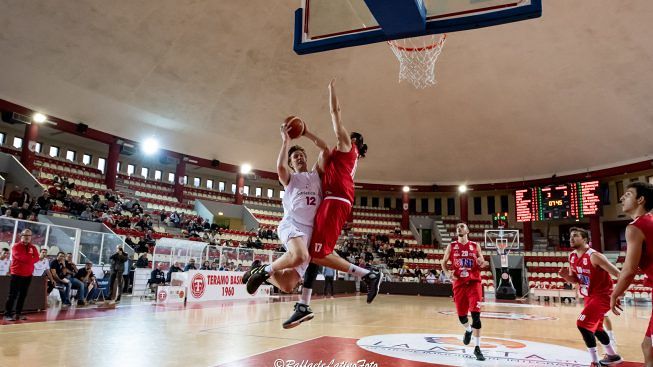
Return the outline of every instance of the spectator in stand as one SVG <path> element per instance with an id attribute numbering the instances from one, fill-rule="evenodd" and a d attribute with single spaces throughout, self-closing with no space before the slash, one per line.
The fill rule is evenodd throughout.
<path id="1" fill-rule="evenodd" d="M 38 222 L 37 214 L 35 213 L 33 213 L 29 215 L 30 216 L 26 218 L 28 219 L 26 220 L 34 222 Z"/>
<path id="2" fill-rule="evenodd" d="M 65 259 L 65 267 L 64 271 L 65 273 L 65 277 L 69 280 L 71 285 L 71 289 L 76 289 L 77 291 L 76 297 L 78 306 L 82 306 L 85 305 L 86 289 L 85 284 L 75 277 L 78 271 L 72 257 L 72 253 L 67 253 Z"/>
<path id="3" fill-rule="evenodd" d="M 210 264 L 208 260 L 206 261 L 204 261 L 202 266 L 201 266 L 200 270 L 211 270 L 210 268 Z"/>
<path id="4" fill-rule="evenodd" d="M 196 266 L 195 265 L 195 261 L 192 257 L 189 261 L 189 263 L 185 266 L 184 271 L 185 272 L 189 271 L 190 270 L 197 270 Z"/>
<path id="5" fill-rule="evenodd" d="M 141 254 L 141 255 L 138 259 L 135 265 L 136 268 L 148 268 L 149 266 L 149 261 L 147 255 L 147 251 Z"/>
<path id="6" fill-rule="evenodd" d="M 47 257 L 47 249 L 43 247 L 40 251 L 40 257 L 38 262 L 34 264 L 34 271 L 32 275 L 35 276 L 42 276 L 47 273 L 49 273 L 50 266 L 49 265 L 49 260 Z"/>
<path id="7" fill-rule="evenodd" d="M 3 213 L 2 217 L 12 218 L 13 216 L 12 217 L 12 212 L 10 208 L 6 208 L 8 209 L 5 209 L 4 214 Z M 4 233 L 4 230 L 3 231 Z"/>
<path id="8" fill-rule="evenodd" d="M 131 222 L 128 216 L 121 216 L 116 225 L 119 228 L 129 229 L 131 226 Z"/>
<path id="9" fill-rule="evenodd" d="M 48 191 L 44 190 L 42 196 L 38 197 L 36 203 L 37 209 L 39 213 L 46 214 L 51 209 L 52 205 L 52 200 L 50 199 L 50 195 Z"/>
<path id="10" fill-rule="evenodd" d="M 100 203 L 100 196 L 98 191 L 95 191 L 94 195 L 91 198 L 92 205 L 96 206 L 97 205 Z"/>
<path id="11" fill-rule="evenodd" d="M 58 252 L 55 260 L 52 260 L 49 266 L 50 268 L 50 272 L 54 280 L 56 286 L 63 288 L 63 294 L 61 295 L 63 306 L 71 306 L 70 297 L 70 290 L 71 286 L 70 282 L 66 277 L 65 256 L 65 252 Z"/>
<path id="12" fill-rule="evenodd" d="M 183 269 L 180 267 L 178 262 L 174 262 L 173 266 L 171 266 L 167 274 L 167 278 L 166 279 L 167 283 L 171 283 L 171 277 L 172 273 L 177 272 L 183 272 Z"/>
<path id="13" fill-rule="evenodd" d="M 219 263 L 215 261 L 210 263 L 210 270 L 219 270 Z"/>
<path id="14" fill-rule="evenodd" d="M 9 292 L 5 306 L 4 317 L 6 321 L 26 320 L 26 317 L 22 315 L 22 310 L 31 280 L 34 269 L 34 265 L 38 260 L 38 249 L 31 243 L 32 233 L 28 228 L 21 232 L 20 241 L 12 245 L 10 271 L 11 276 L 9 288 Z"/>
<path id="15" fill-rule="evenodd" d="M 441 271 L 439 275 L 438 280 L 441 283 L 451 283 L 451 280 L 447 277 L 446 272 L 442 271 Z"/>
<path id="16" fill-rule="evenodd" d="M 142 240 L 139 240 L 138 244 L 134 245 L 133 241 L 126 242 L 136 250 L 134 251 L 138 254 L 147 253 L 149 249 L 148 248 L 148 244 L 145 239 L 140 239 Z"/>
<path id="17" fill-rule="evenodd" d="M 9 275 L 10 267 L 10 262 L 9 255 L 10 251 L 9 248 L 2 248 L 1 252 L 0 253 L 0 276 L 2 276 Z"/>
<path id="18" fill-rule="evenodd" d="M 18 216 L 20 212 L 21 209 L 17 201 L 12 201 L 12 206 L 8 209 L 11 210 L 11 216 L 14 218 L 18 218 Z"/>
<path id="19" fill-rule="evenodd" d="M 257 237 L 254 243 L 254 246 L 252 246 L 256 249 L 263 249 L 264 247 L 262 242 L 260 238 L 258 237 Z"/>
<path id="20" fill-rule="evenodd" d="M 426 283 L 431 284 L 435 284 L 437 280 L 437 278 L 436 271 L 433 269 L 431 269 L 428 273 L 425 280 L 426 280 Z"/>
<path id="21" fill-rule="evenodd" d="M 111 263 L 111 272 L 110 276 L 111 292 L 111 302 L 115 303 L 120 295 L 123 287 L 123 273 L 125 269 L 125 263 L 128 259 L 128 255 L 124 251 L 122 246 L 119 244 L 116 248 L 116 252 L 110 257 Z"/>
<path id="22" fill-rule="evenodd" d="M 86 295 L 84 299 L 83 299 L 85 303 L 88 300 L 94 301 L 98 296 L 100 291 L 97 282 L 96 278 L 92 270 L 93 263 L 91 261 L 87 261 L 84 268 L 79 269 L 76 274 L 75 278 L 84 284 L 86 289 Z"/>
<path id="23" fill-rule="evenodd" d="M 14 202 L 18 203 L 21 199 L 21 188 L 18 186 L 16 186 L 10 193 L 8 197 L 7 201 L 12 203 Z"/>
<path id="24" fill-rule="evenodd" d="M 165 285 L 166 283 L 166 278 L 165 274 L 162 269 L 163 269 L 164 263 L 160 262 L 159 262 L 154 270 L 152 270 L 150 278 L 147 283 L 152 291 L 156 290 L 156 287 L 160 285 Z"/>

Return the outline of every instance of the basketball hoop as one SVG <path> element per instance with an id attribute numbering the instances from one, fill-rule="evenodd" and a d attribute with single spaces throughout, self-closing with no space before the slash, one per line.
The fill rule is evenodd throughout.
<path id="1" fill-rule="evenodd" d="M 498 253 L 501 255 L 504 255 L 505 253 L 506 248 L 508 247 L 508 243 L 507 242 L 499 241 L 501 242 L 497 242 L 496 246 L 497 246 Z"/>
<path id="2" fill-rule="evenodd" d="M 446 34 L 440 34 L 389 41 L 388 42 L 391 47 L 393 52 L 398 59 L 400 64 L 399 81 L 406 80 L 410 82 L 417 88 L 423 89 L 429 86 L 434 86 L 437 82 L 435 78 L 435 64 L 443 48 L 446 38 Z"/>

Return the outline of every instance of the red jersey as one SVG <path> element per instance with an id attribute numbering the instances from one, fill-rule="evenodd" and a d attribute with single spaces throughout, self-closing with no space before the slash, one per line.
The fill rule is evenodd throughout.
<path id="1" fill-rule="evenodd" d="M 451 261 L 454 276 L 458 278 L 457 282 L 464 282 L 481 281 L 480 268 L 478 265 L 477 260 L 479 256 L 478 251 L 478 246 L 474 241 L 469 241 L 464 245 L 457 241 L 451 243 L 450 253 L 448 261 Z"/>
<path id="2" fill-rule="evenodd" d="M 653 216 L 650 212 L 634 219 L 630 224 L 641 230 L 645 236 L 645 240 L 643 244 L 639 267 L 645 273 L 649 279 L 653 279 Z M 647 245 L 649 243 L 652 245 Z"/>
<path id="3" fill-rule="evenodd" d="M 337 150 L 337 147 L 333 148 L 325 169 L 322 182 L 323 194 L 325 199 L 330 196 L 346 199 L 353 205 L 354 199 L 354 177 L 358 160 L 358 150 L 353 144 L 350 152 L 342 152 Z"/>
<path id="4" fill-rule="evenodd" d="M 14 244 L 11 249 L 11 259 L 10 272 L 11 274 L 25 277 L 31 276 L 34 271 L 34 264 L 39 261 L 39 251 L 34 245 L 30 244 L 26 245 L 20 242 Z"/>
<path id="5" fill-rule="evenodd" d="M 579 288 L 580 294 L 586 297 L 598 296 L 608 296 L 612 293 L 613 283 L 609 273 L 600 267 L 593 266 L 590 260 L 591 255 L 596 252 L 595 250 L 590 248 L 584 254 L 580 256 L 574 251 L 571 252 L 569 256 L 569 260 L 571 272 L 576 275 L 579 281 Z"/>

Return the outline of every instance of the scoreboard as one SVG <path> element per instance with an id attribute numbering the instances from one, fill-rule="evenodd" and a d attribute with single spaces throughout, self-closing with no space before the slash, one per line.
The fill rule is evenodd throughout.
<path id="1" fill-rule="evenodd" d="M 588 215 L 597 214 L 600 200 L 599 195 L 599 181 L 589 181 L 587 182 L 579 182 L 523 189 L 515 191 L 517 222 L 540 221 L 554 219 L 563 219 L 567 218 L 580 219 Z"/>

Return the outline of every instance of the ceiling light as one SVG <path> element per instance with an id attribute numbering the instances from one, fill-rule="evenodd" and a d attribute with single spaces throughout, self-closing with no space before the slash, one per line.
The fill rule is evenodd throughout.
<path id="1" fill-rule="evenodd" d="M 249 174 L 252 170 L 252 168 L 250 164 L 246 163 L 242 165 L 240 171 L 241 174 Z"/>
<path id="2" fill-rule="evenodd" d="M 156 153 L 159 149 L 159 143 L 156 139 L 151 137 L 144 140 L 141 146 L 142 151 L 147 155 L 151 155 Z"/>
<path id="3" fill-rule="evenodd" d="M 36 112 L 38 113 L 34 113 L 32 117 L 32 120 L 37 123 L 43 123 L 47 120 L 47 116 L 41 113 L 40 113 Z"/>
<path id="4" fill-rule="evenodd" d="M 410 187 L 408 186 L 403 186 L 403 190 L 402 188 L 403 192 L 404 192 L 406 193 L 410 191 Z"/>
<path id="5" fill-rule="evenodd" d="M 463 184 L 458 187 L 458 191 L 461 193 L 465 193 L 467 190 L 468 189 L 466 185 Z"/>

